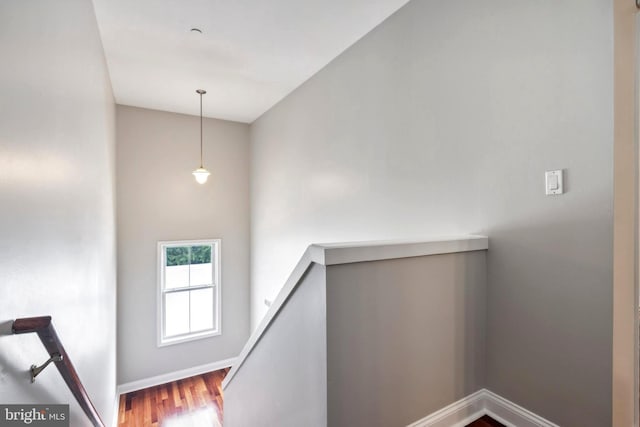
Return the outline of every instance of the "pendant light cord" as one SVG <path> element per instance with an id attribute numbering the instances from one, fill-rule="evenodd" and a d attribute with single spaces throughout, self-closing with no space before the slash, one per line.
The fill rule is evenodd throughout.
<path id="1" fill-rule="evenodd" d="M 201 163 L 200 168 L 203 168 L 203 122 L 202 101 L 202 93 L 198 93 L 200 94 L 200 130 L 201 154 Z"/>

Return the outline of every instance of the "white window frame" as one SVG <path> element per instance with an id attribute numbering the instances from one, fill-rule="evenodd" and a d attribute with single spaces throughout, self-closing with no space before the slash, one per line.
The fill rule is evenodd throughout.
<path id="1" fill-rule="evenodd" d="M 221 313 L 221 239 L 201 239 L 197 240 L 159 241 L 157 245 L 157 270 L 158 274 L 157 287 L 157 345 L 160 347 L 197 340 L 210 337 L 217 336 L 222 334 Z M 214 310 L 214 328 L 196 332 L 189 333 L 177 336 L 167 337 L 164 336 L 165 323 L 165 301 L 164 294 L 172 292 L 189 292 L 192 290 L 202 289 L 204 287 L 184 288 L 167 291 L 164 286 L 165 262 L 166 248 L 188 246 L 209 245 L 213 246 L 211 255 L 213 268 L 212 286 L 215 299 Z"/>

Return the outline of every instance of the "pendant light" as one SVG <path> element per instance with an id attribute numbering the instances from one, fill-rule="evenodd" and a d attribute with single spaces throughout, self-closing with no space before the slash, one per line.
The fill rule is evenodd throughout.
<path id="1" fill-rule="evenodd" d="M 210 174 L 208 170 L 203 167 L 203 124 L 202 101 L 202 95 L 206 94 L 206 90 L 199 89 L 195 91 L 200 95 L 200 167 L 193 171 L 192 173 L 199 184 L 205 184 Z"/>

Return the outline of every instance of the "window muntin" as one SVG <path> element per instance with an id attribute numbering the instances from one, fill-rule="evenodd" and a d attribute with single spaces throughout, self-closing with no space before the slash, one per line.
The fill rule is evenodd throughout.
<path id="1" fill-rule="evenodd" d="M 221 334 L 220 321 L 220 239 L 215 240 L 206 240 L 163 242 L 158 242 L 159 286 L 158 345 L 162 346 Z"/>

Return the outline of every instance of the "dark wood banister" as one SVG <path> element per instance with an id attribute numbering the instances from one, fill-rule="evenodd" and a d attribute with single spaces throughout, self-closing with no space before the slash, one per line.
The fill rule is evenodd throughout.
<path id="1" fill-rule="evenodd" d="M 58 362 L 54 361 L 57 368 L 61 375 L 82 409 L 95 427 L 103 427 L 105 426 L 89 397 L 80 379 L 53 326 L 50 315 L 49 316 L 37 317 L 16 319 L 13 323 L 12 330 L 13 334 L 37 333 L 40 339 L 47 351 L 50 357 L 58 354 L 62 356 L 62 360 Z"/>

